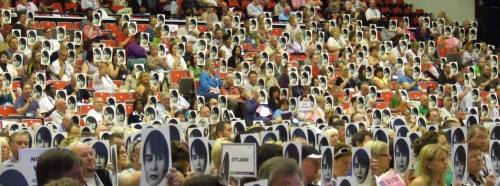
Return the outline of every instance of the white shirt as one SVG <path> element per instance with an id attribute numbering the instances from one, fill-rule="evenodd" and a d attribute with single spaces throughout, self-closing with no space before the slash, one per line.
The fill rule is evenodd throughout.
<path id="1" fill-rule="evenodd" d="M 60 73 L 61 68 L 59 60 L 56 60 L 51 64 L 50 69 L 52 73 L 51 74 L 51 79 L 56 80 L 60 80 L 67 81 L 71 80 L 71 76 L 74 72 L 72 65 L 67 61 L 65 61 L 65 66 L 64 73 L 61 79 L 55 75 Z"/>
<path id="2" fill-rule="evenodd" d="M 85 182 L 86 182 L 86 186 L 102 186 L 104 185 L 101 181 L 97 175 L 98 174 L 93 173 L 95 174 L 90 178 L 84 178 Z"/>
<path id="3" fill-rule="evenodd" d="M 81 3 L 81 10 L 85 10 L 85 9 L 89 8 L 93 10 L 94 10 L 100 7 L 99 2 L 96 0 L 82 0 Z"/>
<path id="4" fill-rule="evenodd" d="M 219 50 L 224 51 L 224 55 L 223 58 L 227 60 L 232 56 L 232 48 L 225 46 L 227 45 L 222 45 Z"/>
<path id="5" fill-rule="evenodd" d="M 59 130 L 62 131 L 62 126 L 64 115 L 66 113 L 59 113 L 57 110 L 55 111 L 51 114 L 49 118 L 53 121 L 51 122 L 56 125 L 57 127 L 58 125 Z"/>
<path id="6" fill-rule="evenodd" d="M 366 19 L 366 20 L 370 21 L 372 19 L 379 19 L 381 18 L 381 14 L 379 10 L 378 9 L 374 9 L 368 8 L 365 13 Z"/>
<path id="7" fill-rule="evenodd" d="M 89 110 L 87 114 L 87 116 L 93 116 L 95 118 L 98 125 L 102 123 L 103 119 L 103 114 L 102 112 L 98 112 L 94 109 L 90 110 Z"/>
<path id="8" fill-rule="evenodd" d="M 15 67 L 11 64 L 7 64 L 6 67 L 7 71 L 11 76 L 12 80 L 18 78 L 18 73 Z M 1 67 L 0 70 L 0 71 L 2 74 L 5 73 Z"/>
<path id="9" fill-rule="evenodd" d="M 38 9 L 36 5 L 32 2 L 28 2 L 28 5 L 26 6 L 22 4 L 20 4 L 16 5 L 16 7 L 17 11 L 22 10 L 29 10 L 33 12 L 39 11 L 38 10 Z"/>
<path id="10" fill-rule="evenodd" d="M 115 88 L 115 86 L 111 78 L 107 75 L 100 77 L 99 78 L 99 73 L 97 73 L 93 75 L 93 87 L 96 92 L 114 92 Z"/>
<path id="11" fill-rule="evenodd" d="M 180 69 L 184 70 L 188 69 L 187 68 L 186 62 L 185 62 L 183 57 L 179 57 L 179 61 L 177 63 L 179 64 L 174 64 L 175 60 L 173 55 L 171 54 L 169 54 L 166 56 L 167 66 L 169 70 L 173 70 L 174 68 L 174 66 L 180 66 Z"/>
<path id="12" fill-rule="evenodd" d="M 53 109 L 55 106 L 55 100 L 49 96 L 45 95 L 38 101 L 39 105 L 39 109 L 40 113 L 44 113 L 49 111 Z"/>

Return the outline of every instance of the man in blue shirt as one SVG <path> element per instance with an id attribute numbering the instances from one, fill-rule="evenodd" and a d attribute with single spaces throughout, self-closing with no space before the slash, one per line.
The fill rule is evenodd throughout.
<path id="1" fill-rule="evenodd" d="M 32 88 L 30 84 L 24 84 L 23 87 L 22 91 L 23 91 L 21 96 L 17 99 L 16 100 L 15 107 L 18 114 L 33 118 L 33 117 L 37 117 L 38 118 L 42 117 L 39 111 L 39 107 L 38 102 L 37 102 L 35 97 L 32 96 Z"/>
<path id="2" fill-rule="evenodd" d="M 408 91 L 417 91 L 419 90 L 418 86 L 418 82 L 413 79 L 412 77 L 413 71 L 412 67 L 408 66 L 406 66 L 404 71 L 405 73 L 405 75 L 399 77 L 398 80 L 399 85 L 404 89 Z"/>

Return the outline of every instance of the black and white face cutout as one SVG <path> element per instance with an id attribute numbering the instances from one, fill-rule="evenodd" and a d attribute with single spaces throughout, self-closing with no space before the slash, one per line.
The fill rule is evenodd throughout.
<path id="1" fill-rule="evenodd" d="M 102 22 L 101 18 L 102 18 L 100 13 L 98 12 L 94 12 L 93 14 L 92 25 L 98 27 L 102 26 L 101 25 L 101 20 Z"/>
<path id="2" fill-rule="evenodd" d="M 136 35 L 138 31 L 137 27 L 137 23 L 135 22 L 128 22 L 128 29 L 129 35 Z"/>
<path id="3" fill-rule="evenodd" d="M 102 60 L 107 62 L 111 62 L 112 61 L 113 53 L 113 49 L 110 47 L 104 47 L 103 50 Z"/>
<path id="4" fill-rule="evenodd" d="M 13 63 L 12 63 L 15 68 L 18 69 L 22 68 L 23 66 L 23 54 L 19 53 L 14 53 L 13 58 Z"/>
<path id="5" fill-rule="evenodd" d="M 258 27 L 257 23 L 257 20 L 255 19 L 250 19 L 250 30 L 253 31 L 257 31 L 257 25 Z"/>
<path id="6" fill-rule="evenodd" d="M 107 106 L 105 107 L 104 108 L 104 112 L 103 116 L 104 122 L 109 123 L 113 123 L 115 120 L 115 108 L 114 110 L 113 106 Z"/>
<path id="7" fill-rule="evenodd" d="M 205 53 L 203 52 L 199 52 L 196 59 L 197 63 L 197 65 L 201 66 L 205 66 Z"/>
<path id="8" fill-rule="evenodd" d="M 366 181 L 370 167 L 370 153 L 369 149 L 361 148 L 353 148 L 352 166 L 353 174 L 354 175 L 356 179 L 358 184 L 362 184 Z"/>
<path id="9" fill-rule="evenodd" d="M 193 30 L 197 28 L 197 19 L 196 17 L 192 17 L 188 19 L 188 30 Z"/>
<path id="10" fill-rule="evenodd" d="M 498 98 L 496 94 L 497 93 L 490 93 L 488 96 L 488 98 L 490 105 L 495 106 L 498 104 Z"/>
<path id="11" fill-rule="evenodd" d="M 293 97 L 292 97 L 290 98 L 289 99 L 289 104 L 290 102 L 289 106 L 289 110 L 292 112 L 295 112 L 297 109 L 297 105 L 298 103 L 297 98 Z"/>
<path id="12" fill-rule="evenodd" d="M 52 135 L 51 130 L 47 127 L 46 126 L 42 126 L 41 128 L 40 126 L 36 132 L 35 139 L 35 146 L 39 148 L 50 148 L 52 144 Z"/>
<path id="13" fill-rule="evenodd" d="M 456 180 L 462 180 L 466 179 L 467 165 L 467 144 L 456 144 L 452 147 L 454 148 L 453 155 L 453 164 L 454 176 Z"/>
<path id="14" fill-rule="evenodd" d="M 144 120 L 147 121 L 152 121 L 156 119 L 156 111 L 154 106 L 149 106 L 145 108 L 145 113 Z"/>
<path id="15" fill-rule="evenodd" d="M 493 140 L 491 141 L 490 142 L 490 150 L 489 154 L 491 158 L 491 162 L 493 166 L 492 165 L 495 175 L 500 175 L 500 141 L 498 140 Z"/>
<path id="16" fill-rule="evenodd" d="M 56 28 L 56 39 L 59 41 L 63 41 L 65 39 L 66 35 L 66 31 L 65 27 L 59 26 L 57 27 Z"/>
<path id="17" fill-rule="evenodd" d="M 397 137 L 394 144 L 394 155 L 393 153 L 394 161 L 394 168 L 400 173 L 404 173 L 408 170 L 410 162 L 411 152 L 410 144 L 407 138 L 403 137 Z"/>
<path id="18" fill-rule="evenodd" d="M 390 19 L 389 26 L 389 30 L 393 32 L 395 32 L 397 28 L 397 20 L 392 19 L 391 21 Z"/>
<path id="19" fill-rule="evenodd" d="M 96 118 L 95 118 L 92 116 L 87 116 L 85 119 L 85 126 L 91 129 L 96 129 L 97 125 L 97 121 Z"/>
<path id="20" fill-rule="evenodd" d="M 4 9 L 3 11 L 2 9 L 2 23 L 5 24 L 11 24 L 11 19 L 12 13 L 11 15 L 11 10 Z"/>

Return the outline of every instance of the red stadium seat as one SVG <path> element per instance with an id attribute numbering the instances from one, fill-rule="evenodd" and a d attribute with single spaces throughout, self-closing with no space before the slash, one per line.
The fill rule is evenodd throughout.
<path id="1" fill-rule="evenodd" d="M 112 11 L 116 12 L 124 8 L 123 6 L 113 5 L 111 9 Z"/>
<path id="2" fill-rule="evenodd" d="M 111 93 L 107 92 L 95 92 L 94 95 L 94 100 L 97 98 L 102 98 L 104 100 L 108 99 L 107 98 L 111 96 Z"/>
<path id="3" fill-rule="evenodd" d="M 148 24 L 138 24 L 137 27 L 138 31 L 141 32 L 145 32 L 148 27 Z"/>
<path id="4" fill-rule="evenodd" d="M 271 32 L 271 35 L 276 36 L 281 36 L 282 32 L 282 29 L 280 28 L 273 28 Z"/>
<path id="5" fill-rule="evenodd" d="M 117 42 L 114 40 L 102 40 L 101 42 L 105 43 L 108 47 L 117 47 Z"/>
<path id="6" fill-rule="evenodd" d="M 13 81 L 12 82 L 12 86 L 13 90 L 18 90 L 16 89 L 21 88 L 21 82 L 19 80 L 15 80 Z"/>
<path id="7" fill-rule="evenodd" d="M 67 2 L 69 3 L 65 3 L 65 11 L 74 11 L 76 12 L 78 8 L 78 5 L 77 4 L 72 2 Z"/>
<path id="8" fill-rule="evenodd" d="M 198 25 L 197 28 L 200 33 L 206 32 L 208 30 L 208 26 L 202 25 Z"/>
<path id="9" fill-rule="evenodd" d="M 170 79 L 171 83 L 175 83 L 178 84 L 181 78 L 186 77 L 190 76 L 189 75 L 187 71 L 181 70 L 174 70 L 170 72 L 170 77 L 171 75 Z"/>
<path id="10" fill-rule="evenodd" d="M 62 26 L 66 28 L 68 30 L 73 30 L 74 28 L 74 24 L 71 22 L 58 22 L 57 24 L 58 26 Z"/>
<path id="11" fill-rule="evenodd" d="M 238 0 L 228 0 L 228 7 L 235 7 L 240 8 L 240 4 Z"/>
<path id="12" fill-rule="evenodd" d="M 376 102 L 375 107 L 378 109 L 382 109 L 389 108 L 390 104 L 390 102 L 385 102 L 385 101 L 383 102 Z"/>
<path id="13" fill-rule="evenodd" d="M 64 89 L 68 83 L 67 81 L 56 80 L 52 80 L 47 83 L 50 83 L 54 85 L 54 88 L 59 89 Z"/>
<path id="14" fill-rule="evenodd" d="M 253 44 L 248 43 L 244 43 L 242 46 L 243 51 L 253 51 L 254 49 L 252 45 Z"/>
<path id="15" fill-rule="evenodd" d="M 393 92 L 389 91 L 384 91 L 380 92 L 380 98 L 384 100 L 384 102 L 388 102 L 392 99 L 393 95 Z"/>
<path id="16" fill-rule="evenodd" d="M 415 9 L 415 12 L 417 16 L 423 15 L 424 13 L 423 9 Z"/>
<path id="17" fill-rule="evenodd" d="M 30 127 L 35 124 L 41 124 L 39 125 L 43 124 L 43 123 L 42 119 L 23 119 L 20 121 Z"/>
<path id="18" fill-rule="evenodd" d="M 50 21 L 41 21 L 40 24 L 40 28 L 42 29 L 51 28 L 55 28 L 57 26 L 56 22 Z"/>
<path id="19" fill-rule="evenodd" d="M 391 12 L 391 11 L 390 7 L 386 6 L 383 6 L 381 9 L 381 14 L 390 14 Z"/>
<path id="20" fill-rule="evenodd" d="M 136 93 L 132 92 L 122 92 L 118 93 L 114 93 L 113 96 L 116 98 L 117 102 L 128 102 L 133 101 L 136 97 Z"/>
<path id="21" fill-rule="evenodd" d="M 57 2 L 53 2 L 52 5 L 52 7 L 53 9 L 58 11 L 59 12 L 64 12 L 64 10 L 62 4 Z"/>
<path id="22" fill-rule="evenodd" d="M 81 115 L 86 115 L 88 112 L 89 111 L 93 109 L 95 107 L 92 105 L 83 105 L 79 107 L 79 109 L 78 113 L 83 114 Z"/>
<path id="23" fill-rule="evenodd" d="M 413 100 L 417 100 L 420 99 L 421 96 L 425 96 L 427 95 L 419 91 L 409 91 L 408 94 L 409 98 Z"/>
<path id="24" fill-rule="evenodd" d="M 127 115 L 128 115 L 132 114 L 134 110 L 133 109 L 133 104 L 126 104 L 126 109 Z"/>
<path id="25" fill-rule="evenodd" d="M 393 5 L 394 4 L 394 0 L 384 0 L 384 5 Z"/>
<path id="26" fill-rule="evenodd" d="M 11 115 L 18 115 L 16 110 L 14 106 L 0 106 L 0 115 L 6 117 L 7 117 Z"/>
<path id="27" fill-rule="evenodd" d="M 105 23 L 105 25 L 104 25 L 106 30 L 111 30 L 109 31 L 115 32 L 119 30 L 118 26 L 114 23 Z"/>

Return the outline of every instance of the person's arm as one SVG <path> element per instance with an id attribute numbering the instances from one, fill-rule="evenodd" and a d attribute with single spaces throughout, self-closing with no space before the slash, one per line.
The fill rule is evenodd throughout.
<path id="1" fill-rule="evenodd" d="M 209 85 L 210 79 L 210 78 L 208 74 L 206 73 L 202 73 L 200 77 L 200 90 L 205 92 L 210 91 L 208 90 L 212 87 Z"/>
<path id="2" fill-rule="evenodd" d="M 25 115 L 28 112 L 31 105 L 33 101 L 35 101 L 33 97 L 31 97 L 27 99 L 25 104 L 24 105 L 20 105 L 20 103 L 16 103 L 16 112 L 21 115 Z"/>
<path id="3" fill-rule="evenodd" d="M 458 94 L 458 96 L 459 100 L 463 100 L 463 96 L 464 98 L 468 93 L 470 91 L 470 87 L 468 86 L 464 86 L 464 91 L 460 94 Z"/>
<path id="4" fill-rule="evenodd" d="M 53 74 L 54 72 L 54 74 L 59 80 L 63 80 L 62 79 L 65 73 L 65 63 L 60 60 L 58 60 L 59 66 L 56 65 L 58 64 L 55 64 L 51 65 L 51 70 Z"/>

